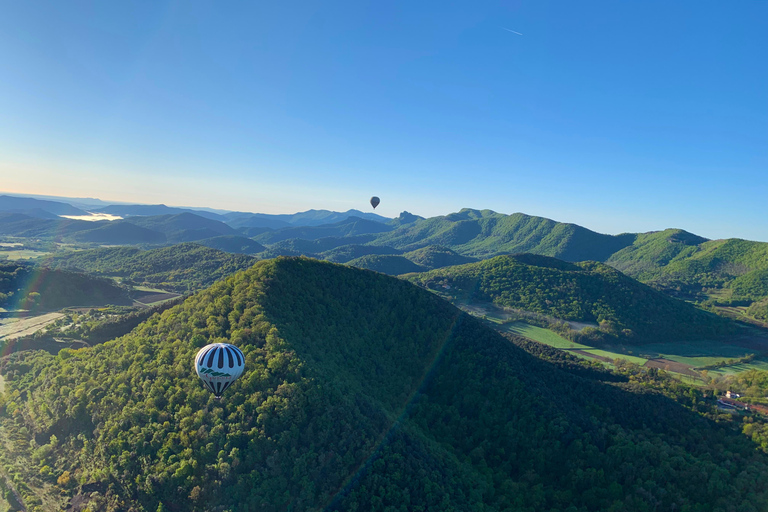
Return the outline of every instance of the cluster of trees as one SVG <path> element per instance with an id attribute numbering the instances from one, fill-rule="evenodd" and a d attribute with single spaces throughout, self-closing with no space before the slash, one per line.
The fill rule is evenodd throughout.
<path id="1" fill-rule="evenodd" d="M 24 469 L 29 485 L 51 484 L 64 493 L 74 492 L 78 484 L 101 489 L 90 510 L 407 510 L 729 510 L 734 503 L 745 512 L 768 508 L 768 491 L 755 483 L 768 479 L 768 458 L 730 422 L 716 423 L 694 412 L 703 399 L 692 390 L 689 409 L 649 389 L 631 375 L 615 378 L 596 368 L 573 369 L 574 360 L 552 353 L 549 361 L 535 357 L 432 294 L 403 281 L 379 274 L 302 258 L 262 261 L 148 320 L 126 336 L 92 348 L 51 355 L 37 351 L 15 354 L 0 363 L 7 391 L 0 403 L 2 429 L 25 439 L 14 455 L 34 463 Z M 199 384 L 190 364 L 198 348 L 217 340 L 234 343 L 246 354 L 246 371 L 219 402 Z"/>
<path id="2" fill-rule="evenodd" d="M 122 277 L 126 283 L 154 286 L 183 293 L 203 288 L 226 276 L 249 267 L 256 262 L 255 258 L 241 254 L 231 254 L 193 243 L 183 243 L 178 245 L 145 251 L 134 247 L 103 248 L 57 255 L 41 263 L 45 267 L 64 269 L 75 269 L 94 274 Z"/>
<path id="3" fill-rule="evenodd" d="M 498 257 L 476 263 L 435 270 L 408 278 L 413 282 L 462 301 L 484 301 L 507 307 L 525 310 L 567 320 L 598 323 L 600 328 L 586 328 L 581 335 L 593 337 L 592 343 L 608 337 L 632 338 L 636 341 L 655 341 L 669 339 L 692 339 L 729 333 L 735 329 L 732 322 L 665 295 L 624 275 L 609 266 L 594 262 L 570 263 L 543 256 L 526 254 Z"/>
<path id="4" fill-rule="evenodd" d="M 111 306 L 106 308 L 94 309 L 84 313 L 69 313 L 46 328 L 45 335 L 84 341 L 91 345 L 100 344 L 124 335 L 152 316 L 182 302 L 184 297 L 180 297 L 149 308 Z"/>
<path id="5" fill-rule="evenodd" d="M 768 322 L 768 299 L 762 301 L 753 303 L 747 310 L 747 314 L 748 314 L 756 319 L 764 322 Z"/>

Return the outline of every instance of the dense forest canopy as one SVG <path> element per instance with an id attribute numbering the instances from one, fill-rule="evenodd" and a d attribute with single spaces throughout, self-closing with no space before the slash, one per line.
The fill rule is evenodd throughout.
<path id="1" fill-rule="evenodd" d="M 8 309 L 53 310 L 69 306 L 102 305 L 106 303 L 123 304 L 131 303 L 127 291 L 117 286 L 110 280 L 70 271 L 54 269 L 43 269 L 20 262 L 7 262 L 0 260 L 0 306 Z"/>
<path id="2" fill-rule="evenodd" d="M 640 234 L 634 244 L 612 255 L 607 263 L 635 278 L 663 289 L 697 295 L 708 289 L 724 290 L 729 293 L 728 299 L 750 303 L 768 297 L 768 243 L 731 239 L 710 241 L 681 230 L 668 230 L 660 232 Z"/>
<path id="3" fill-rule="evenodd" d="M 143 251 L 137 248 L 129 247 L 102 248 L 56 255 L 42 262 L 42 266 L 64 269 L 74 269 L 91 273 L 124 278 L 133 283 L 161 287 L 165 289 L 182 292 L 203 288 L 222 278 L 252 265 L 256 260 L 252 257 L 240 254 L 231 254 L 193 243 L 185 243 L 167 247 Z"/>
<path id="4" fill-rule="evenodd" d="M 66 492 L 77 492 L 78 482 L 101 492 L 78 495 L 93 510 L 528 510 L 731 510 L 756 511 L 768 508 L 768 494 L 758 483 L 768 478 L 768 457 L 728 423 L 717 424 L 660 395 L 592 373 L 570 371 L 567 365 L 535 358 L 438 297 L 407 282 L 380 274 L 303 258 L 282 258 L 257 263 L 149 319 L 128 335 L 96 347 L 51 356 L 41 352 L 18 353 L 1 362 L 7 390 L 0 408 L 3 428 L 16 437 L 28 432 L 27 442 L 17 445 L 37 465 L 26 469 L 35 481 L 46 481 Z M 246 354 L 247 370 L 219 402 L 197 382 L 190 362 L 201 345 L 221 340 L 235 344 Z M 693 409 L 700 407 L 701 395 L 693 392 L 686 400 Z"/>
<path id="5" fill-rule="evenodd" d="M 559 319 L 599 323 L 603 331 L 643 341 L 657 341 L 711 337 L 734 332 L 735 327 L 731 322 L 659 292 L 628 277 L 607 265 L 595 262 L 572 263 L 533 254 L 500 256 L 484 261 L 440 269 L 409 277 L 415 283 L 462 300 L 492 302 L 497 305 L 545 314 Z"/>

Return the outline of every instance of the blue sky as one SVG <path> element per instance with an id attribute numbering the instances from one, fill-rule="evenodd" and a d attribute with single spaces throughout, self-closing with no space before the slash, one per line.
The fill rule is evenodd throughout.
<path id="1" fill-rule="evenodd" d="M 446 214 L 464 207 L 539 215 L 609 233 L 681 227 L 710 238 L 737 237 L 768 241 L 768 20 L 768 2 L 647 1 L 641 2 L 596 1 L 420 2 L 207 2 L 154 0 L 150 2 L 0 2 L 0 190 L 176 205 L 189 205 L 271 213 L 288 213 L 310 209 L 369 209 L 367 199 L 376 193 L 383 200 L 376 212 L 392 217 L 404 210 L 424 216 Z"/>

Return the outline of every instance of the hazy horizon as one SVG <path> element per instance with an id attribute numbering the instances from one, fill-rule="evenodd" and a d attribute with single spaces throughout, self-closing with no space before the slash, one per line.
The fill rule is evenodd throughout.
<path id="1" fill-rule="evenodd" d="M 212 211 L 236 212 L 277 215 L 289 215 L 306 212 L 312 210 L 339 211 L 326 208 L 312 208 L 303 210 L 287 211 L 272 213 L 260 211 L 230 210 L 222 208 L 213 208 L 208 206 L 186 205 L 179 205 L 163 203 L 152 203 L 112 202 L 98 198 L 86 198 L 70 197 L 71 200 L 84 199 L 96 200 L 111 204 L 122 204 L 131 205 L 135 204 L 156 205 L 160 204 L 174 208 L 182 208 Z M 612 232 L 600 231 L 590 226 L 577 223 L 567 219 L 562 219 L 540 215 L 535 215 L 563 223 L 577 224 L 583 227 L 599 233 L 614 235 L 625 233 L 640 233 L 660 231 L 667 229 L 682 229 L 712 240 L 730 238 L 743 238 L 734 236 L 711 237 L 699 232 L 692 231 L 682 226 L 669 226 L 638 231 L 627 230 Z M 25 197 L 31 197 L 35 196 L 55 200 L 66 196 L 28 194 L 9 192 L 0 190 L 0 195 L 13 195 Z M 406 210 L 400 213 L 406 212 L 424 217 L 445 216 L 459 211 L 466 208 L 476 210 L 484 210 L 490 208 L 479 208 L 466 206 L 452 211 L 429 216 L 421 215 L 416 212 Z M 400 214 L 389 216 L 383 215 L 376 209 L 375 211 L 369 207 L 367 211 L 363 206 L 362 208 L 351 208 L 343 211 L 356 210 L 365 213 L 374 213 L 386 218 L 397 218 Z M 528 212 L 518 211 L 503 212 L 492 210 L 498 213 L 509 215 L 516 213 L 522 213 L 528 215 L 534 215 Z M 118 220 L 123 218 L 118 216 L 110 219 L 102 218 L 97 220 Z M 768 242 L 768 240 L 744 239 L 761 242 Z M 76 218 L 78 217 L 60 215 L 65 218 Z"/>

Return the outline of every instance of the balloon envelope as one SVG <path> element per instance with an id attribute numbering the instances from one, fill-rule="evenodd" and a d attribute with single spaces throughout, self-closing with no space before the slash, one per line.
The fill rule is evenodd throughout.
<path id="1" fill-rule="evenodd" d="M 200 349 L 195 358 L 195 370 L 207 389 L 214 393 L 216 397 L 220 398 L 222 394 L 243 372 L 245 365 L 245 358 L 242 352 L 235 346 L 227 343 L 216 343 L 207 345 Z"/>
<path id="2" fill-rule="evenodd" d="M 380 200 L 377 196 L 373 196 L 370 200 L 370 204 L 372 205 L 374 209 L 379 205 L 380 201 Z"/>

